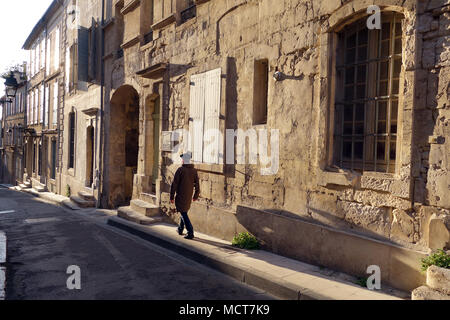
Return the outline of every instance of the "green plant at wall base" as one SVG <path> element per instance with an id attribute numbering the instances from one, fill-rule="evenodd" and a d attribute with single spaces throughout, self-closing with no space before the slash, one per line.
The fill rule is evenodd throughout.
<path id="1" fill-rule="evenodd" d="M 244 249 L 252 250 L 256 250 L 260 248 L 260 245 L 256 237 L 248 233 L 241 233 L 233 239 L 232 245 L 239 248 Z"/>
<path id="2" fill-rule="evenodd" d="M 66 185 L 66 196 L 69 197 L 71 196 L 71 189 L 69 185 Z"/>
<path id="3" fill-rule="evenodd" d="M 433 266 L 433 265 L 438 267 L 450 269 L 450 255 L 449 255 L 443 250 L 437 250 L 437 251 L 433 253 L 427 257 L 422 259 L 422 269 L 421 267 L 422 272 L 423 272 L 427 271 L 428 267 Z"/>
<path id="4" fill-rule="evenodd" d="M 355 285 L 356 284 L 362 287 L 367 288 L 367 282 L 368 278 L 366 278 L 362 277 L 364 278 L 359 278 L 355 281 Z"/>

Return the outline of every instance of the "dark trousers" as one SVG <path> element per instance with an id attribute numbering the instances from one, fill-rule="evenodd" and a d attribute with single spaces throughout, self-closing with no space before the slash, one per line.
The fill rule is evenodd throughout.
<path id="1" fill-rule="evenodd" d="M 187 212 L 181 213 L 182 217 L 179 229 L 181 230 L 179 231 L 184 231 L 185 226 L 187 230 L 189 235 L 194 235 L 194 230 L 192 224 L 190 220 Z"/>

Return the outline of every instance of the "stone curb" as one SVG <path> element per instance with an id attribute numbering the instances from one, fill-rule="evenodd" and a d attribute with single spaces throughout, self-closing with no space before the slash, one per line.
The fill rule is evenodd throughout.
<path id="1" fill-rule="evenodd" d="M 6 236 L 4 232 L 0 231 L 0 300 L 5 300 L 6 292 L 5 293 L 6 283 L 6 268 L 5 263 L 6 265 L 7 249 L 7 240 Z"/>
<path id="2" fill-rule="evenodd" d="M 141 238 L 184 256 L 201 264 L 208 266 L 229 276 L 239 281 L 266 291 L 269 293 L 281 298 L 291 300 L 316 300 L 315 295 L 303 294 L 301 292 L 302 288 L 294 286 L 279 279 L 268 279 L 267 275 L 240 265 L 227 261 L 222 257 L 197 250 L 183 243 L 176 242 L 169 238 L 165 238 L 159 234 L 153 233 L 149 230 L 145 229 L 138 225 L 116 217 L 110 217 L 108 220 L 108 225 L 121 229 Z"/>
<path id="3" fill-rule="evenodd" d="M 178 241 L 177 238 L 172 238 L 158 230 L 147 226 L 142 226 L 125 220 L 118 217 L 110 217 L 108 220 L 108 225 L 115 227 L 169 250 L 223 273 L 239 281 L 263 290 L 279 298 L 289 300 L 332 300 L 349 298 L 348 292 L 343 292 L 338 297 L 334 294 L 330 292 L 324 292 L 324 288 L 319 286 L 311 285 L 311 283 L 287 280 L 273 272 L 266 272 L 252 268 L 251 264 L 244 264 L 239 262 L 239 259 L 233 259 L 228 255 L 224 255 L 220 249 L 230 250 L 234 250 L 234 248 L 227 249 L 228 245 L 224 244 L 224 246 L 218 250 L 203 247 L 199 248 L 190 241 Z M 377 299 L 369 293 L 362 299 L 366 300 Z M 333 286 L 334 280 L 330 280 L 330 286 Z"/>

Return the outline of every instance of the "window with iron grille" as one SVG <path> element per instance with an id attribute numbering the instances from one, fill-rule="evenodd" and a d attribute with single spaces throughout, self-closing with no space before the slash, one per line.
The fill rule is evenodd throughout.
<path id="1" fill-rule="evenodd" d="M 69 114 L 69 165 L 68 167 L 72 169 L 74 168 L 74 163 L 75 139 L 75 113 L 73 112 Z"/>
<path id="2" fill-rule="evenodd" d="M 338 34 L 338 44 L 336 60 L 336 100 L 334 122 L 335 127 L 334 146 L 334 164 L 342 168 L 358 171 L 373 171 L 391 173 L 395 172 L 395 165 L 397 157 L 397 125 L 399 109 L 399 96 L 400 78 L 402 66 L 402 15 L 392 14 L 382 14 L 382 30 L 368 30 L 366 23 L 366 18 L 352 24 Z"/>

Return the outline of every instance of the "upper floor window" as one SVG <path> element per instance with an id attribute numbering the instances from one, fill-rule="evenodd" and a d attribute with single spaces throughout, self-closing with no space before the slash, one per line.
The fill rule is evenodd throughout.
<path id="1" fill-rule="evenodd" d="M 399 109 L 399 96 L 400 78 L 402 66 L 402 22 L 403 16 L 391 13 L 382 15 L 382 30 L 368 30 L 365 18 L 346 27 L 338 34 L 338 44 L 336 60 L 336 75 L 334 129 L 334 162 L 338 167 L 359 171 L 374 171 L 391 173 L 395 172 L 395 165 L 397 157 L 397 125 Z"/>

